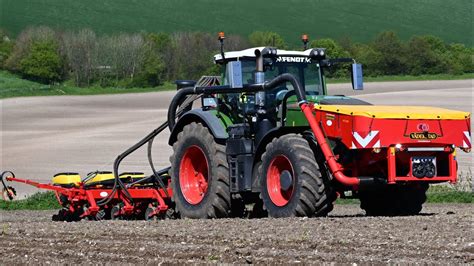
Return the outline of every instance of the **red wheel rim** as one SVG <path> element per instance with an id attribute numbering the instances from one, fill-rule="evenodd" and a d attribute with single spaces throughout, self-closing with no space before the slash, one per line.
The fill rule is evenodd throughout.
<path id="1" fill-rule="evenodd" d="M 289 202 L 293 194 L 294 182 L 294 173 L 293 168 L 291 163 L 287 157 L 282 155 L 277 155 L 271 162 L 268 168 L 267 173 L 267 190 L 272 203 L 279 207 L 284 206 Z M 289 171 L 293 178 L 293 183 L 287 190 L 283 190 L 282 187 L 280 177 L 283 171 Z"/>
<path id="2" fill-rule="evenodd" d="M 186 201 L 191 204 L 195 205 L 200 203 L 204 197 L 207 191 L 208 187 L 208 163 L 205 155 L 201 148 L 195 145 L 188 148 L 184 154 L 181 161 L 180 167 L 179 178 L 181 191 Z"/>

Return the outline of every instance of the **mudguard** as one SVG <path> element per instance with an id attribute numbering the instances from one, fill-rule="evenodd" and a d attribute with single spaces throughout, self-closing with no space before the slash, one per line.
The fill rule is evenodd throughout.
<path id="1" fill-rule="evenodd" d="M 220 119 L 216 115 L 209 111 L 205 111 L 201 109 L 194 109 L 185 113 L 183 116 L 179 118 L 171 133 L 168 144 L 172 146 L 175 141 L 176 143 L 178 133 L 182 130 L 184 126 L 188 124 L 193 122 L 197 122 L 201 123 L 207 127 L 211 132 L 211 133 L 217 141 L 224 141 L 228 138 L 228 134 Z"/>

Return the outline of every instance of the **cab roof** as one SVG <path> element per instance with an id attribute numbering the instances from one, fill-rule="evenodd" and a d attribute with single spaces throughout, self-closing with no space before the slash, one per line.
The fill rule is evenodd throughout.
<path id="1" fill-rule="evenodd" d="M 226 60 L 235 61 L 235 60 L 239 60 L 245 58 L 255 58 L 255 51 L 257 50 L 261 51 L 267 47 L 253 47 L 255 48 L 244 49 L 246 50 L 237 51 L 225 52 L 224 55 Z M 313 48 L 302 51 L 292 51 L 277 49 L 277 56 L 286 56 L 305 57 L 309 57 L 310 53 L 313 49 Z M 221 63 L 222 61 L 222 56 L 219 52 L 219 54 L 214 55 L 214 59 L 215 63 Z"/>

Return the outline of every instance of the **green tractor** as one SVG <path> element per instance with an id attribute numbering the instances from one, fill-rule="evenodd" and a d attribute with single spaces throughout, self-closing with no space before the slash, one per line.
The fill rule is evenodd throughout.
<path id="1" fill-rule="evenodd" d="M 186 112 L 178 117 L 173 116 L 186 97 L 181 92 L 186 89 L 198 95 L 195 89 L 200 84 L 190 81 L 177 81 L 179 91 L 169 109 L 169 125 L 172 131 L 169 142 L 173 147 L 173 154 L 170 158 L 173 196 L 176 208 L 182 217 L 199 218 L 239 217 L 246 214 L 257 217 L 268 214 L 273 217 L 325 215 L 331 211 L 337 193 L 330 184 L 331 178 L 314 138 L 307 121 L 299 107 L 294 85 L 284 81 L 267 90 L 251 89 L 252 85 L 263 84 L 283 75 L 291 75 L 303 86 L 307 99 L 314 103 L 332 103 L 365 104 L 361 101 L 341 96 L 327 96 L 327 92 L 323 68 L 335 63 L 344 62 L 352 63 L 353 59 L 326 60 L 325 49 L 308 49 L 304 51 L 288 51 L 267 47 L 259 47 L 241 51 L 221 53 L 214 57 L 215 63 L 222 66 L 222 76 L 211 83 L 208 92 L 204 86 L 200 92 L 202 107 L 193 109 L 186 108 Z M 251 211 L 244 209 L 251 204 L 255 205 Z M 271 179 L 259 177 L 271 175 Z"/>
<path id="2" fill-rule="evenodd" d="M 169 143 L 173 148 L 170 171 L 172 198 L 178 213 L 185 218 L 209 218 L 250 216 L 259 217 L 324 216 L 330 212 L 338 195 L 352 194 L 361 200 L 361 207 L 370 215 L 411 215 L 419 213 L 425 200 L 429 183 L 456 182 L 457 176 L 456 147 L 470 152 L 470 113 L 430 107 L 404 106 L 375 106 L 358 99 L 342 96 L 328 96 L 324 71 L 336 64 L 347 64 L 352 78 L 353 89 L 362 89 L 362 67 L 351 58 L 327 59 L 325 49 L 317 48 L 300 51 L 288 51 L 267 47 L 259 47 L 240 51 L 221 53 L 214 56 L 215 63 L 222 66 L 222 77 L 203 77 L 199 82 L 185 81 L 177 82 L 179 88 L 169 107 L 168 124 L 171 131 Z M 189 103 L 201 98 L 201 107 L 192 109 Z"/>

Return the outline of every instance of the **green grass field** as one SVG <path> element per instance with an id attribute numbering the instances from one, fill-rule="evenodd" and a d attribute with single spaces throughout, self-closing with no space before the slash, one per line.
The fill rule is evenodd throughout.
<path id="1" fill-rule="evenodd" d="M 151 32 L 202 31 L 213 33 L 224 30 L 229 34 L 247 35 L 256 30 L 273 31 L 282 35 L 290 44 L 299 45 L 299 37 L 301 33 L 308 33 L 313 39 L 328 37 L 337 39 L 344 36 L 350 36 L 354 41 L 364 42 L 370 40 L 380 31 L 395 30 L 404 40 L 413 35 L 433 34 L 449 42 L 457 42 L 472 46 L 473 38 L 472 17 L 473 5 L 471 0 L 446 1 L 442 0 L 305 0 L 242 0 L 238 1 L 206 0 L 197 1 L 189 0 L 140 0 L 83 0 L 79 1 L 67 0 L 0 0 L 0 26 L 15 35 L 27 27 L 33 25 L 45 25 L 60 29 L 75 29 L 90 28 L 99 33 L 136 32 Z"/>
<path id="2" fill-rule="evenodd" d="M 0 71 L 0 98 L 24 97 L 27 96 L 42 96 L 65 95 L 87 95 L 110 94 L 129 93 L 148 92 L 164 90 L 171 90 L 175 89 L 175 85 L 170 83 L 166 83 L 159 87 L 133 88 L 105 87 L 100 87 L 94 86 L 81 88 L 67 85 L 46 85 L 22 79 L 15 75 L 4 71 Z"/>

